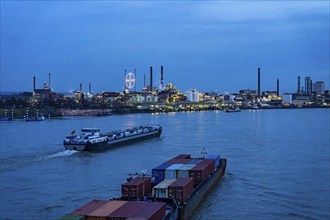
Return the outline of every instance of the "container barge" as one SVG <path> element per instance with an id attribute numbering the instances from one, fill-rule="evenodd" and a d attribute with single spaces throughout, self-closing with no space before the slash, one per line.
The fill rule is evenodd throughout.
<path id="1" fill-rule="evenodd" d="M 59 220 L 136 220 L 140 219 L 157 220 L 188 220 L 203 201 L 207 195 L 222 178 L 225 174 L 227 160 L 224 158 L 220 158 L 220 155 L 210 155 L 204 158 L 191 158 L 191 156 L 182 154 L 154 168 L 151 176 L 142 175 L 129 178 L 121 187 L 121 197 L 108 200 L 94 200 L 64 216 Z"/>
<path id="2" fill-rule="evenodd" d="M 64 139 L 63 144 L 66 150 L 87 151 L 102 151 L 110 149 L 117 146 L 144 140 L 161 137 L 162 130 L 162 126 L 158 125 L 146 125 L 124 130 L 114 131 L 103 134 L 101 134 L 99 128 L 83 128 L 80 135 L 76 135 L 74 130 L 71 134 L 71 136 L 68 136 Z"/>

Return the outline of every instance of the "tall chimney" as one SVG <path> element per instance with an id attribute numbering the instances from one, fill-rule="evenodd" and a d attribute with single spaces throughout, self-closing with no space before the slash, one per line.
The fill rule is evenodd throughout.
<path id="1" fill-rule="evenodd" d="M 146 88 L 146 75 L 144 73 L 144 88 Z"/>
<path id="2" fill-rule="evenodd" d="M 82 83 L 80 83 L 80 92 L 82 92 Z"/>
<path id="3" fill-rule="evenodd" d="M 279 97 L 279 79 L 277 79 L 277 97 Z"/>
<path id="4" fill-rule="evenodd" d="M 91 94 L 91 83 L 89 83 L 89 94 Z"/>
<path id="5" fill-rule="evenodd" d="M 51 86 L 51 73 L 49 73 L 49 81 L 48 88 L 52 87 Z"/>
<path id="6" fill-rule="evenodd" d="M 300 94 L 301 93 L 300 86 L 300 76 L 298 76 L 298 86 L 297 93 Z"/>
<path id="7" fill-rule="evenodd" d="M 36 89 L 36 77 L 34 75 L 33 80 L 33 93 Z"/>
<path id="8" fill-rule="evenodd" d="M 258 96 L 260 99 L 260 67 L 258 67 Z"/>
<path id="9" fill-rule="evenodd" d="M 125 71 L 124 80 L 125 78 L 124 82 L 125 88 L 124 86 L 125 90 L 127 89 L 126 84 L 126 78 L 127 70 L 125 68 Z"/>
<path id="10" fill-rule="evenodd" d="M 163 89 L 163 66 L 161 66 L 161 86 Z"/>
<path id="11" fill-rule="evenodd" d="M 150 66 L 150 91 L 153 91 L 153 79 L 152 66 Z"/>
<path id="12" fill-rule="evenodd" d="M 313 93 L 312 86 L 312 80 L 310 80 L 310 87 L 309 94 L 312 94 Z"/>

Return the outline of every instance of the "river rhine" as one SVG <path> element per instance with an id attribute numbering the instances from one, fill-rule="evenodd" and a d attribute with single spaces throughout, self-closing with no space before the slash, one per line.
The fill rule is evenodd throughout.
<path id="1" fill-rule="evenodd" d="M 236 113 L 226 113 L 222 111 L 158 114 L 143 114 L 115 115 L 104 117 L 70 117 L 57 120 L 53 119 L 40 122 L 27 122 L 17 121 L 0 124 L 1 134 L 1 174 L 0 219 L 55 219 L 74 210 L 93 199 L 107 199 L 120 196 L 120 188 L 130 173 L 145 170 L 150 174 L 152 168 L 181 153 L 200 157 L 200 152 L 204 146 L 209 154 L 219 154 L 227 159 L 227 171 L 225 176 L 195 213 L 193 219 L 330 219 L 330 185 L 329 120 L 330 109 L 289 109 L 287 110 L 262 110 L 256 111 L 248 110 Z M 65 151 L 62 144 L 63 138 L 73 130 L 79 131 L 82 127 L 97 127 L 104 131 L 123 129 L 150 123 L 154 123 L 163 125 L 163 132 L 161 138 L 116 148 L 102 153 L 75 152 Z"/>

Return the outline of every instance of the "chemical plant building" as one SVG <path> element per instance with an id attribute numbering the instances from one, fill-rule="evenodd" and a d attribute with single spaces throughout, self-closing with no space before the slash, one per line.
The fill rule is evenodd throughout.
<path id="1" fill-rule="evenodd" d="M 330 95 L 329 90 L 325 90 L 325 85 L 324 81 L 317 81 L 313 82 L 310 76 L 304 77 L 304 82 L 301 82 L 301 77 L 297 76 L 297 91 L 294 93 L 285 93 L 280 96 L 280 79 L 273 83 L 276 90 L 262 91 L 262 74 L 260 66 L 256 71 L 257 75 L 256 79 L 257 89 L 244 89 L 232 94 L 220 94 L 213 92 L 202 92 L 197 89 L 191 89 L 182 94 L 177 87 L 171 83 L 164 84 L 164 67 L 160 65 L 160 82 L 158 86 L 153 83 L 154 78 L 153 69 L 151 65 L 148 85 L 146 81 L 146 76 L 144 73 L 144 83 L 141 91 L 136 91 L 136 69 L 132 72 L 125 70 L 125 90 L 121 92 L 108 91 L 97 93 L 92 93 L 91 88 L 91 82 L 88 86 L 88 92 L 83 91 L 83 84 L 79 83 L 79 88 L 74 93 L 66 94 L 55 93 L 51 87 L 51 76 L 50 72 L 48 84 L 43 82 L 43 88 L 36 88 L 36 76 L 33 77 L 33 91 L 14 95 L 1 95 L 3 109 L 34 107 L 35 108 L 47 107 L 51 106 L 53 110 L 64 109 L 74 110 L 85 109 L 106 109 L 121 113 L 124 108 L 129 112 L 140 112 L 146 110 L 146 112 L 169 111 L 189 111 L 215 109 L 224 109 L 234 107 L 238 107 L 242 109 L 257 108 L 274 108 L 307 107 L 330 107 Z"/>
<path id="2" fill-rule="evenodd" d="M 324 81 L 318 81 L 314 83 L 312 81 L 311 77 L 307 76 L 306 78 L 305 76 L 305 81 L 304 86 L 301 86 L 301 79 L 299 75 L 297 78 L 297 83 L 298 87 L 296 93 L 287 93 L 283 94 L 283 101 L 284 105 L 292 105 L 296 106 L 301 107 L 304 105 L 321 105 L 324 103 L 328 103 L 330 102 L 329 97 L 329 90 L 325 92 L 325 86 Z"/>

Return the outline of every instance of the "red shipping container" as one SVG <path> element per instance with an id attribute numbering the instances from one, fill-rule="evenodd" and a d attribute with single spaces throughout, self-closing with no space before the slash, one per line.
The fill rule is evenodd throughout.
<path id="1" fill-rule="evenodd" d="M 119 220 L 123 219 L 123 220 L 134 214 L 135 212 L 143 206 L 144 206 L 149 202 L 135 201 L 130 201 L 128 202 L 115 211 L 113 212 L 108 216 L 109 220 Z"/>
<path id="2" fill-rule="evenodd" d="M 122 185 L 122 196 L 125 197 L 141 197 L 146 196 L 150 194 L 152 189 L 151 184 L 151 178 L 149 177 L 137 177 Z"/>
<path id="3" fill-rule="evenodd" d="M 196 187 L 198 185 L 208 177 L 209 173 L 209 163 L 204 162 L 203 164 L 203 162 L 197 165 L 189 171 L 189 176 L 193 178 L 194 187 Z"/>
<path id="4" fill-rule="evenodd" d="M 112 200 L 114 201 L 109 201 L 104 205 L 92 212 L 87 215 L 86 216 L 86 220 L 91 220 L 95 219 L 99 220 L 103 219 L 106 220 L 107 216 L 122 206 L 128 202 L 126 201 L 122 201 Z"/>
<path id="5" fill-rule="evenodd" d="M 165 164 L 185 164 L 189 163 L 192 159 L 187 159 L 177 158 L 173 158 L 173 159 L 166 161 Z"/>
<path id="6" fill-rule="evenodd" d="M 128 220 L 130 218 L 138 219 L 137 218 L 141 219 L 154 220 L 164 219 L 162 218 L 165 217 L 166 213 L 166 203 L 160 202 L 147 202 L 146 205 L 145 205 L 140 208 L 130 216 L 129 216 Z"/>
<path id="7" fill-rule="evenodd" d="M 181 202 L 185 200 L 193 190 L 193 178 L 180 178 L 178 179 L 168 187 L 168 197 L 171 198 L 175 198 L 176 200 Z"/>
<path id="8" fill-rule="evenodd" d="M 210 159 L 202 159 L 204 160 L 200 163 L 203 164 L 208 164 L 208 170 L 209 174 L 213 172 L 215 168 L 215 164 L 214 160 Z"/>
<path id="9" fill-rule="evenodd" d="M 72 212 L 69 214 L 82 215 L 87 215 L 92 212 L 106 204 L 106 203 L 110 201 L 104 200 L 92 200 L 92 201 L 86 204 Z"/>
<path id="10" fill-rule="evenodd" d="M 190 159 L 191 157 L 191 155 L 185 154 L 181 154 L 177 156 L 171 159 Z"/>

